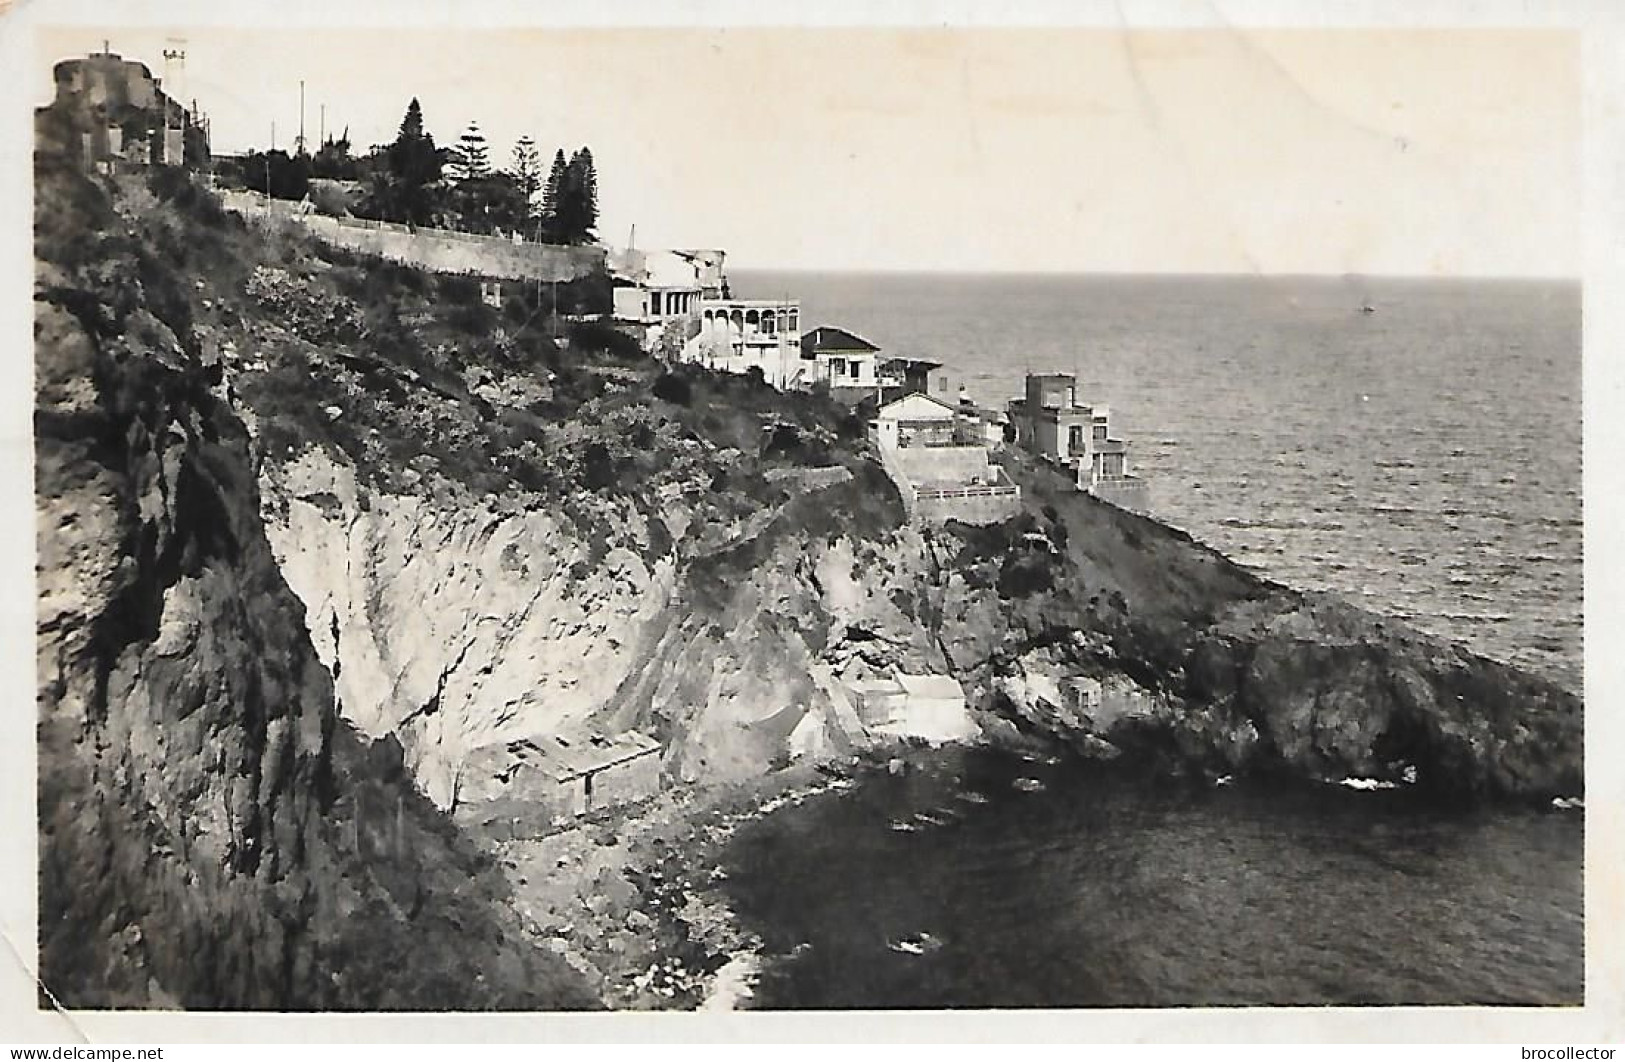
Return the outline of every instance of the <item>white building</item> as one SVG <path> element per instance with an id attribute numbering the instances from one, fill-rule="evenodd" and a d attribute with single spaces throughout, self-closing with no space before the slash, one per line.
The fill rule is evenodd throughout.
<path id="1" fill-rule="evenodd" d="M 909 520 L 930 523 L 953 519 L 968 523 L 987 524 L 1006 519 L 1020 510 L 1021 491 L 992 459 L 981 420 L 973 409 L 958 408 L 928 394 L 909 394 L 879 408 L 871 429 L 883 467 L 896 485 Z"/>
<path id="2" fill-rule="evenodd" d="M 834 393 L 858 391 L 860 395 L 876 393 L 880 386 L 879 361 L 880 347 L 844 329 L 830 326 L 818 326 L 800 338 L 800 351 L 803 361 L 811 363 L 808 381 L 826 384 Z"/>
<path id="3" fill-rule="evenodd" d="M 771 386 L 782 389 L 802 386 L 803 370 L 798 337 L 800 306 L 796 300 L 708 299 L 699 303 L 696 332 L 685 346 L 682 358 L 719 371 L 743 373 L 757 368 Z"/>
<path id="4" fill-rule="evenodd" d="M 922 739 L 935 744 L 973 739 L 980 731 L 969 712 L 963 690 L 954 678 L 944 675 L 912 675 L 898 672 L 890 679 L 873 679 L 849 685 L 862 723 L 873 733 L 894 737 Z"/>
<path id="5" fill-rule="evenodd" d="M 617 283 L 613 296 L 614 316 L 620 320 L 650 325 L 695 312 L 702 297 L 701 270 L 692 259 L 673 251 L 650 251 L 622 258 L 612 276 Z"/>

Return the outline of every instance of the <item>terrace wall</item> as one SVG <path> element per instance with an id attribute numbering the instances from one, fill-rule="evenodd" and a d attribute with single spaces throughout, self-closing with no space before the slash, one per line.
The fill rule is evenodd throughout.
<path id="1" fill-rule="evenodd" d="M 603 270 L 607 254 L 602 247 L 554 245 L 461 233 L 443 229 L 413 229 L 393 223 L 353 218 L 335 218 L 301 211 L 296 203 L 267 199 L 255 193 L 223 192 L 224 207 L 252 219 L 266 219 L 297 225 L 331 246 L 440 273 L 471 275 L 501 279 L 569 282 Z"/>

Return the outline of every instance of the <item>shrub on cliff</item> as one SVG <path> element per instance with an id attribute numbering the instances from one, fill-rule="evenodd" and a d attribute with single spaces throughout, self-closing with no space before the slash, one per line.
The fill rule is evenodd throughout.
<path id="1" fill-rule="evenodd" d="M 998 594 L 1003 598 L 1022 598 L 1051 591 L 1055 586 L 1053 572 L 1047 558 L 1042 555 L 1029 555 L 1011 554 L 1001 566 L 997 584 Z"/>
<path id="2" fill-rule="evenodd" d="M 792 423 L 778 422 L 765 427 L 760 457 L 764 461 L 781 459 L 790 464 L 808 466 L 826 466 L 836 463 L 832 454 L 833 439 L 828 433 L 817 428 L 803 429 Z"/>
<path id="3" fill-rule="evenodd" d="M 615 485 L 619 478 L 617 463 L 602 442 L 592 442 L 584 450 L 582 465 L 582 482 L 588 489 L 599 491 Z"/>
<path id="4" fill-rule="evenodd" d="M 570 323 L 568 336 L 571 348 L 585 354 L 600 354 L 623 360 L 646 360 L 646 354 L 636 339 L 613 326 L 593 321 L 579 321 Z"/>
<path id="5" fill-rule="evenodd" d="M 684 377 L 670 372 L 665 372 L 657 379 L 652 388 L 653 395 L 662 400 L 686 407 L 691 404 L 693 396 L 691 385 Z"/>
<path id="6" fill-rule="evenodd" d="M 248 280 L 245 293 L 261 307 L 276 315 L 282 325 L 299 337 L 315 344 L 353 341 L 365 333 L 361 313 L 354 301 L 276 267 L 257 266 Z"/>
<path id="7" fill-rule="evenodd" d="M 483 303 L 478 302 L 471 304 L 456 305 L 446 315 L 447 326 L 466 336 L 475 337 L 490 335 L 496 327 L 498 319 L 497 311 Z"/>
<path id="8" fill-rule="evenodd" d="M 153 166 L 148 172 L 148 188 L 156 198 L 209 228 L 223 228 L 228 222 L 228 217 L 215 196 L 198 185 L 188 170 L 176 166 Z"/>

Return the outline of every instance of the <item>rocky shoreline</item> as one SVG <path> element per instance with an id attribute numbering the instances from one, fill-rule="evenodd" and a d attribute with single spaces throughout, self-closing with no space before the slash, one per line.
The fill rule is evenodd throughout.
<path id="1" fill-rule="evenodd" d="M 509 879 L 525 933 L 536 945 L 559 955 L 615 1009 L 735 1009 L 749 1002 L 760 942 L 740 926 L 719 884 L 725 879 L 721 856 L 729 839 L 743 824 L 820 794 L 852 787 L 855 773 L 874 768 L 873 755 L 841 764 L 797 765 L 769 773 L 750 783 L 673 789 L 639 805 L 613 809 L 599 817 L 533 840 L 492 841 L 488 846 Z"/>

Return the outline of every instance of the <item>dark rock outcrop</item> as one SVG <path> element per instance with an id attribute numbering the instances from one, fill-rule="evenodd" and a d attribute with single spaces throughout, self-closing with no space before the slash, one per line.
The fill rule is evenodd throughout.
<path id="1" fill-rule="evenodd" d="M 591 1005 L 572 973 L 522 938 L 500 874 L 414 788 L 392 738 L 368 747 L 336 714 L 330 677 L 312 652 L 300 605 L 282 579 L 261 526 L 256 478 L 242 424 L 213 393 L 174 270 L 110 210 L 101 188 L 70 171 L 45 168 L 37 197 L 37 432 L 40 941 L 43 997 L 73 1007 L 183 1006 L 222 1009 L 532 1008 Z"/>
<path id="2" fill-rule="evenodd" d="M 1170 527 L 1071 491 L 1049 470 L 1015 462 L 1012 466 L 1045 516 L 1030 523 L 1059 547 L 1016 559 L 1040 566 L 1042 590 L 1000 594 L 1000 606 L 972 619 L 973 604 L 957 606 L 965 622 L 948 622 L 943 633 L 962 664 L 997 674 L 1034 655 L 1051 675 L 1123 675 L 1145 689 L 1145 709 L 1114 717 L 1097 728 L 1080 719 L 1062 728 L 1071 736 L 1104 740 L 1116 751 L 1135 751 L 1216 773 L 1249 769 L 1331 780 L 1354 776 L 1414 784 L 1451 799 L 1576 795 L 1583 791 L 1583 724 L 1580 698 L 1555 684 L 1323 595 L 1301 593 L 1257 577 Z M 965 530 L 959 564 L 966 573 L 1012 563 L 1010 547 L 985 542 L 990 532 Z"/>

